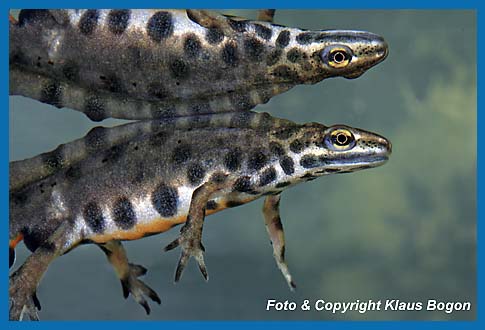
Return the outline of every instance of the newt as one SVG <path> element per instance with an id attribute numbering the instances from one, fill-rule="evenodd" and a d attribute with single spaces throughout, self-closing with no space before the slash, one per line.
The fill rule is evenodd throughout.
<path id="1" fill-rule="evenodd" d="M 89 135 L 82 141 L 86 151 L 44 178 L 10 191 L 9 213 L 10 265 L 14 260 L 14 247 L 21 240 L 32 253 L 10 277 L 10 319 L 38 319 L 39 300 L 35 290 L 52 260 L 80 245 L 90 243 L 98 245 L 106 255 L 122 285 L 124 297 L 130 295 L 150 313 L 146 297 L 160 304 L 160 298 L 151 288 L 139 279 L 147 270 L 143 267 L 129 262 L 121 242 L 125 240 L 133 240 L 164 232 L 182 223 L 180 236 L 166 247 L 166 251 L 181 247 L 181 255 L 175 273 L 175 280 L 179 281 L 189 258 L 194 257 L 204 278 L 209 279 L 203 256 L 202 234 L 204 218 L 208 215 L 264 197 L 263 215 L 276 262 L 290 288 L 296 286 L 285 261 L 285 242 L 279 207 L 282 190 L 324 175 L 353 172 L 382 165 L 388 160 L 392 150 L 391 143 L 380 135 L 343 125 L 327 126 L 317 123 L 298 124 L 263 113 L 248 111 L 136 122 L 119 127 L 102 129 L 98 140 Z M 62 157 L 53 162 L 51 157 L 43 157 L 46 166 L 55 166 Z M 111 133 L 120 129 L 124 132 L 140 132 L 127 139 L 125 134 Z M 83 147 L 78 139 L 76 148 Z"/>
<path id="2" fill-rule="evenodd" d="M 259 22 L 226 16 L 203 10 L 90 10 L 21 10 L 18 22 L 10 21 L 9 45 L 10 83 L 10 94 L 26 96 L 60 108 L 66 107 L 85 113 L 92 121 L 100 121 L 106 118 L 147 119 L 249 110 L 300 84 L 314 84 L 331 77 L 356 78 L 385 59 L 388 53 L 388 45 L 382 37 L 369 32 L 348 30 L 331 30 L 311 31 L 269 23 L 275 11 L 262 11 Z"/>

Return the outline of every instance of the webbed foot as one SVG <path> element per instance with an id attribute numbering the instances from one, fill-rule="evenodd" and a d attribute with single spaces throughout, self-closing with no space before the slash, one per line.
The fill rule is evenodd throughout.
<path id="1" fill-rule="evenodd" d="M 139 303 L 145 310 L 148 316 L 151 310 L 144 296 L 148 297 L 153 301 L 161 305 L 161 301 L 157 293 L 142 281 L 137 278 L 144 275 L 145 275 L 147 271 L 145 267 L 129 263 L 129 269 L 125 277 L 120 279 L 123 291 L 123 295 L 126 300 L 131 292 L 131 294 L 137 303 Z"/>

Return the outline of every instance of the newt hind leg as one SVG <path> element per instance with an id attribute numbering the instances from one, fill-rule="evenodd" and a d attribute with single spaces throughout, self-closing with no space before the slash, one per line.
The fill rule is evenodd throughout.
<path id="1" fill-rule="evenodd" d="M 43 275 L 52 261 L 57 257 L 61 255 L 79 242 L 79 240 L 73 232 L 72 224 L 67 221 L 63 221 L 58 227 L 26 260 L 9 278 L 9 320 L 16 320 L 28 319 L 33 320 L 38 320 L 38 310 L 40 310 L 40 304 L 36 294 L 36 290 Z"/>
<path id="2" fill-rule="evenodd" d="M 266 197 L 264 201 L 263 212 L 264 215 L 266 228 L 270 238 L 273 248 L 273 254 L 278 267 L 283 275 L 290 289 L 293 291 L 296 286 L 292 278 L 285 260 L 285 240 L 283 228 L 280 216 L 279 207 L 281 196 L 280 194 L 276 195 L 271 195 Z"/>
<path id="3" fill-rule="evenodd" d="M 146 267 L 130 263 L 129 262 L 124 248 L 120 241 L 115 240 L 102 244 L 98 244 L 98 245 L 106 255 L 122 285 L 123 295 L 125 299 L 131 294 L 137 303 L 139 303 L 145 310 L 147 314 L 150 314 L 150 308 L 144 296 L 148 297 L 156 303 L 161 304 L 161 301 L 157 293 L 142 281 L 137 278 L 144 275 L 145 275 L 147 271 Z"/>

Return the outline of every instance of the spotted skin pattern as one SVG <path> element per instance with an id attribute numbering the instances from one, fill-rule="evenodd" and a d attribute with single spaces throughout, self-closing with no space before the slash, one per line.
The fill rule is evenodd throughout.
<path id="1" fill-rule="evenodd" d="M 243 116 L 238 113 L 220 114 L 132 123 L 109 129 L 95 128 L 83 139 L 64 145 L 48 154 L 18 163 L 14 167 L 42 166 L 49 171 L 34 181 L 23 183 L 10 191 L 10 251 L 22 239 L 33 253 L 10 278 L 11 319 L 21 319 L 23 306 L 27 306 L 29 318 L 36 318 L 35 291 L 42 274 L 55 258 L 83 243 L 97 243 L 105 252 L 122 284 L 125 297 L 130 294 L 149 312 L 145 296 L 156 302 L 160 301 L 156 293 L 137 278 L 147 271 L 128 262 L 119 241 L 137 239 L 169 230 L 175 225 L 185 223 L 178 238 L 165 249 L 170 250 L 180 246 L 182 252 L 176 273 L 176 280 L 180 279 L 188 259 L 194 256 L 204 277 L 208 276 L 203 257 L 202 230 L 204 217 L 227 208 L 236 207 L 266 195 L 265 217 L 278 266 L 292 288 L 294 283 L 284 261 L 284 238 L 277 203 L 277 196 L 288 187 L 327 174 L 349 172 L 381 165 L 386 161 L 391 151 L 390 143 L 379 135 L 346 126 L 328 127 L 315 123 L 301 125 L 263 113 L 248 112 Z M 347 147 L 335 146 L 335 134 L 341 131 L 349 132 L 353 138 Z M 296 140 L 302 147 L 293 151 Z M 238 141 L 237 145 L 224 143 L 224 141 Z"/>
<path id="2" fill-rule="evenodd" d="M 27 96 L 60 108 L 66 107 L 83 112 L 92 120 L 99 121 L 106 118 L 143 119 L 248 110 L 299 84 L 313 84 L 330 77 L 356 78 L 387 57 L 387 44 L 380 36 L 367 32 L 339 30 L 308 31 L 273 24 L 269 22 L 244 20 L 199 10 L 92 10 L 21 10 L 17 24 L 10 22 L 10 94 Z M 348 51 L 349 65 L 334 67 L 331 63 L 334 49 Z"/>

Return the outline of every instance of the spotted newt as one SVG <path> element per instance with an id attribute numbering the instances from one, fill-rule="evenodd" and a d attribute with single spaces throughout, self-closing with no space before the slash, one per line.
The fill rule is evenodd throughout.
<path id="1" fill-rule="evenodd" d="M 279 208 L 281 192 L 298 183 L 308 181 L 327 174 L 346 173 L 378 166 L 386 162 L 391 153 L 391 143 L 382 136 L 355 128 L 340 125 L 328 127 L 317 123 L 298 124 L 263 113 L 249 111 L 130 123 L 120 127 L 99 130 L 93 139 L 93 133 L 82 140 L 75 141 L 76 147 L 87 149 L 74 160 L 44 178 L 10 191 L 10 255 L 12 264 L 15 245 L 22 240 L 33 253 L 10 277 L 10 319 L 38 318 L 37 310 L 40 306 L 36 291 L 39 281 L 51 262 L 57 257 L 84 243 L 96 243 L 106 254 L 122 284 L 124 296 L 130 295 L 150 313 L 150 309 L 145 296 L 160 304 L 159 296 L 138 278 L 147 271 L 141 266 L 129 263 L 121 242 L 164 232 L 179 224 L 183 224 L 179 237 L 164 249 L 169 250 L 180 247 L 182 252 L 175 274 L 175 281 L 179 280 L 190 257 L 194 257 L 204 277 L 208 276 L 203 256 L 202 229 L 205 216 L 264 197 L 263 215 L 277 264 L 290 287 L 295 286 L 284 257 L 285 243 Z M 130 138 L 113 132 L 120 129 L 124 132 L 139 132 Z M 41 157 L 47 167 L 52 166 L 52 157 Z"/>
<path id="2" fill-rule="evenodd" d="M 10 72 L 10 94 L 26 96 L 59 107 L 66 107 L 83 112 L 92 120 L 99 121 L 109 117 L 127 119 L 144 119 L 248 110 L 299 84 L 313 84 L 331 77 L 356 78 L 386 58 L 389 48 L 382 37 L 369 32 L 346 30 L 331 30 L 311 31 L 283 26 L 264 21 L 252 21 L 225 16 L 202 10 L 21 10 L 18 22 L 10 22 L 10 45 L 9 50 Z M 261 14 L 261 19 L 270 20 L 274 11 Z"/>

